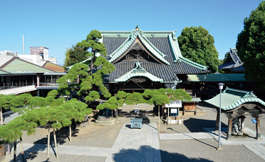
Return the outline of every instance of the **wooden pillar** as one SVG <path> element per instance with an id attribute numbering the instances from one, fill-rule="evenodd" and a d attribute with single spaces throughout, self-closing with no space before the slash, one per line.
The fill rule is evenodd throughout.
<path id="1" fill-rule="evenodd" d="M 231 139 L 232 125 L 232 120 L 234 119 L 230 118 L 228 120 L 228 129 L 227 136 L 227 140 L 230 140 Z"/>
<path id="2" fill-rule="evenodd" d="M 215 126 L 215 130 L 219 130 L 219 119 L 220 121 L 219 115 L 219 111 L 220 110 L 216 109 L 217 111 L 216 122 Z"/>
<path id="3" fill-rule="evenodd" d="M 258 118 L 256 118 L 257 123 L 256 124 L 256 139 L 259 140 L 261 139 L 260 126 L 260 119 Z"/>

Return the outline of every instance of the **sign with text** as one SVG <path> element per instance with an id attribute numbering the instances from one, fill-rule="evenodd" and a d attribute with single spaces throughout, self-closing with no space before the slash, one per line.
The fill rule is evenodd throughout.
<path id="1" fill-rule="evenodd" d="M 169 104 L 165 104 L 165 107 L 182 107 L 182 103 L 181 100 L 176 100 L 174 101 L 170 101 L 170 103 Z"/>

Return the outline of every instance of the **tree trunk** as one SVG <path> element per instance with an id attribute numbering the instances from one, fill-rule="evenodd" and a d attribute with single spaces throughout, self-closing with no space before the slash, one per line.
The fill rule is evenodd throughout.
<path id="1" fill-rule="evenodd" d="M 55 129 L 53 127 L 54 140 L 55 147 L 56 153 L 56 157 L 58 160 L 58 152 L 57 145 L 56 136 Z"/>
<path id="2" fill-rule="evenodd" d="M 47 144 L 47 158 L 49 158 L 49 154 L 50 140 L 50 126 L 48 126 L 48 137 L 47 141 L 48 139 Z"/>
<path id="3" fill-rule="evenodd" d="M 2 106 L 0 109 L 1 109 L 0 113 L 1 117 L 1 125 L 3 125 L 3 119 Z"/>
<path id="4" fill-rule="evenodd" d="M 158 105 L 158 119 L 159 117 L 158 122 L 158 130 L 160 130 L 160 105 Z"/>
<path id="5" fill-rule="evenodd" d="M 92 69 L 93 65 L 93 56 L 91 59 L 90 72 L 91 77 L 93 73 Z"/>
<path id="6" fill-rule="evenodd" d="M 8 142 L 8 154 L 10 154 L 10 142 Z"/>
<path id="7" fill-rule="evenodd" d="M 24 153 L 23 149 L 22 136 L 20 139 L 20 144 L 21 152 L 22 162 L 24 162 Z"/>
<path id="8" fill-rule="evenodd" d="M 71 124 L 69 127 L 69 139 L 71 143 Z"/>
<path id="9" fill-rule="evenodd" d="M 16 143 L 17 145 L 16 140 L 14 140 L 14 157 L 13 158 L 14 162 L 16 162 Z"/>

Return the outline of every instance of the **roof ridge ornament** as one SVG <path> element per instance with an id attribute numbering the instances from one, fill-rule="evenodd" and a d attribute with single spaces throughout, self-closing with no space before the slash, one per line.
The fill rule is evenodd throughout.
<path id="1" fill-rule="evenodd" d="M 135 29 L 132 30 L 131 35 L 132 36 L 136 34 L 144 35 L 143 34 L 143 32 L 139 27 L 137 23 L 137 27 L 136 25 Z"/>

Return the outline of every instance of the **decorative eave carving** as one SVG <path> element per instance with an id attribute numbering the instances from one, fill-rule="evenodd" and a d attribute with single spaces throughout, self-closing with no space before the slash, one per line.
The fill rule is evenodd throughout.
<path id="1" fill-rule="evenodd" d="M 115 81 L 116 83 L 121 82 L 125 82 L 132 78 L 137 77 L 144 77 L 149 79 L 154 82 L 160 82 L 162 83 L 163 81 L 164 80 L 153 75 L 148 72 L 141 66 L 139 62 L 136 62 L 136 65 L 134 69 L 133 69 L 129 72 L 120 77 L 121 78 L 115 79 Z"/>

